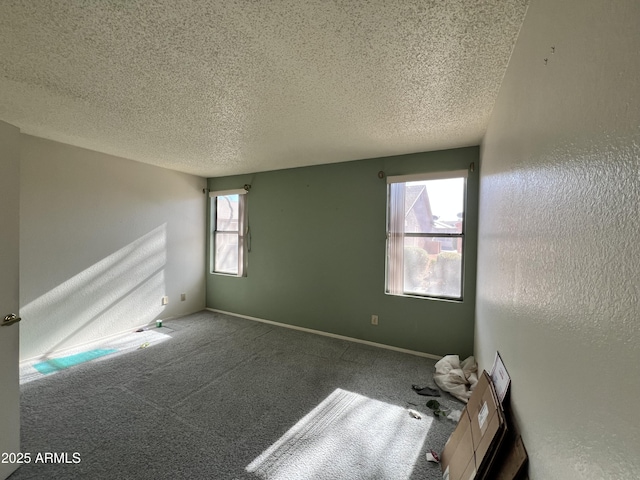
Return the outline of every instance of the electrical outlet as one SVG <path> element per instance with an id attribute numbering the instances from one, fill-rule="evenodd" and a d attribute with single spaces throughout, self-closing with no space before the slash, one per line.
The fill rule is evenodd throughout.
<path id="1" fill-rule="evenodd" d="M 378 315 L 371 315 L 371 324 L 377 326 L 378 324 Z"/>
<path id="2" fill-rule="evenodd" d="M 163 305 L 167 305 L 169 300 L 169 297 L 167 296 L 163 296 L 161 300 L 161 304 Z"/>
<path id="3" fill-rule="evenodd" d="M 185 301 L 186 299 L 186 293 L 182 293 L 181 296 L 181 301 Z"/>

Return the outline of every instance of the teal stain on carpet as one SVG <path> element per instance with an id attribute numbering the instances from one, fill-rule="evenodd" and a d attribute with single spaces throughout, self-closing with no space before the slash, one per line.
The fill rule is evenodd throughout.
<path id="1" fill-rule="evenodd" d="M 45 375 L 59 371 L 82 363 L 90 361 L 103 356 L 108 355 L 117 351 L 117 349 L 97 349 L 64 357 L 52 359 L 42 362 L 33 365 L 36 370 Z"/>

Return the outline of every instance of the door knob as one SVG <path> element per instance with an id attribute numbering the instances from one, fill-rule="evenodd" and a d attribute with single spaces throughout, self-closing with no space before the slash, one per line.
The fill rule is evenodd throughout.
<path id="1" fill-rule="evenodd" d="M 8 326 L 21 321 L 21 318 L 12 313 L 12 314 L 7 315 L 5 316 L 3 321 L 0 325 L 1 326 Z"/>

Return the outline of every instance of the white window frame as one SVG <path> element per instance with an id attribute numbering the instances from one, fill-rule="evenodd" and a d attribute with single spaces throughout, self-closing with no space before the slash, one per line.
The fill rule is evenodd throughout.
<path id="1" fill-rule="evenodd" d="M 247 248 L 248 228 L 247 189 L 236 189 L 234 190 L 214 191 L 209 193 L 211 214 L 211 232 L 210 241 L 211 245 L 210 252 L 210 273 L 238 277 L 246 277 L 247 273 Z M 237 234 L 238 256 L 237 272 L 217 271 L 215 267 L 216 265 L 216 239 L 218 233 L 233 234 Z M 217 230 L 217 205 L 220 197 L 232 196 L 233 195 L 238 195 L 238 230 Z"/>
<path id="2" fill-rule="evenodd" d="M 468 174 L 468 170 L 447 171 L 424 173 L 387 177 L 387 219 L 386 252 L 385 287 L 385 293 L 392 295 L 456 301 L 463 301 L 464 292 L 465 231 L 466 225 Z M 405 289 L 404 280 L 404 237 L 445 237 L 461 239 L 461 262 L 460 297 L 455 297 L 409 292 Z M 461 234 L 443 233 L 404 233 L 404 188 L 393 188 L 393 185 L 404 184 L 411 182 L 447 179 L 464 178 L 463 201 L 463 213 Z"/>

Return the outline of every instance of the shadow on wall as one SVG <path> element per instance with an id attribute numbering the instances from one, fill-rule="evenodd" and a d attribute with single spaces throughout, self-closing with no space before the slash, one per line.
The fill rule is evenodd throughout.
<path id="1" fill-rule="evenodd" d="M 166 224 L 163 224 L 20 308 L 22 319 L 20 337 L 21 360 L 37 357 L 46 358 L 55 352 L 125 331 L 151 322 L 160 316 L 163 309 L 160 300 L 165 291 L 164 268 L 166 264 Z"/>

